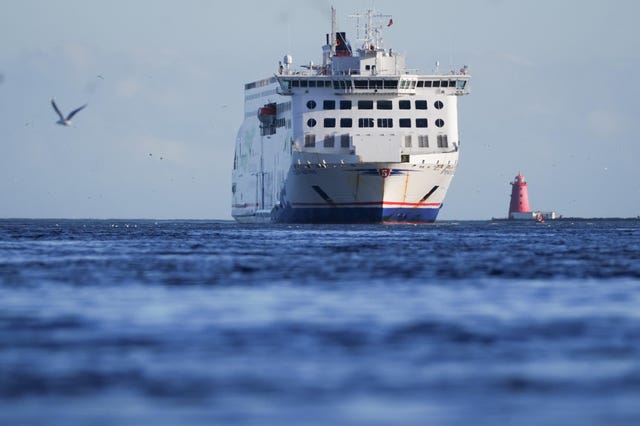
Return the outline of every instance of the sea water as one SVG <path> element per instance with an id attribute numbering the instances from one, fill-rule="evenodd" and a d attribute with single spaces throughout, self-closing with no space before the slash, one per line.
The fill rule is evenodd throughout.
<path id="1" fill-rule="evenodd" d="M 640 425 L 640 220 L 562 220 L 543 223 L 498 221 L 442 222 L 431 225 L 244 225 L 221 221 L 0 220 L 0 424 L 5 425 L 443 425 L 569 425 Z"/>

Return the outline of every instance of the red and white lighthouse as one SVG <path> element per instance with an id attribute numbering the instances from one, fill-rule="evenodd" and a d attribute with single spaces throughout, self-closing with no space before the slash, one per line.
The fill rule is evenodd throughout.
<path id="1" fill-rule="evenodd" d="M 532 214 L 529 203 L 527 184 L 524 177 L 521 173 L 518 173 L 513 182 L 511 182 L 512 188 L 509 211 L 509 219 L 517 219 L 525 217 L 531 218 Z"/>

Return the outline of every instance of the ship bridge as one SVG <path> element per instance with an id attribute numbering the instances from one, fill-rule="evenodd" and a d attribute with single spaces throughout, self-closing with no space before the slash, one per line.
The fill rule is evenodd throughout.
<path id="1" fill-rule="evenodd" d="M 289 96 L 299 91 L 305 92 L 312 88 L 325 88 L 332 89 L 336 95 L 378 94 L 383 95 L 415 95 L 417 90 L 424 88 L 434 88 L 438 93 L 446 95 L 468 95 L 468 84 L 470 77 L 465 66 L 448 74 L 420 74 L 407 68 L 405 55 L 396 53 L 391 49 L 383 48 L 382 33 L 385 21 L 389 20 L 386 26 L 390 26 L 393 22 L 391 15 L 378 14 L 371 10 L 364 14 L 350 15 L 358 20 L 356 27 L 356 39 L 362 43 L 359 48 L 353 49 L 347 38 L 346 33 L 336 31 L 335 16 L 335 9 L 332 8 L 332 33 L 326 35 L 326 43 L 323 47 L 323 64 L 308 63 L 299 70 L 291 69 L 292 59 L 290 55 L 286 55 L 281 63 L 276 77 L 280 87 L 279 94 Z"/>

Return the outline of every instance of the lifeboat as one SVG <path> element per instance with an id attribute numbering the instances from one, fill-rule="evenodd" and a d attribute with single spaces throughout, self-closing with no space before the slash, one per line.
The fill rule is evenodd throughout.
<path id="1" fill-rule="evenodd" d="M 276 115 L 276 103 L 270 103 L 258 109 L 258 118 L 260 122 L 266 125 L 272 124 L 275 119 Z"/>

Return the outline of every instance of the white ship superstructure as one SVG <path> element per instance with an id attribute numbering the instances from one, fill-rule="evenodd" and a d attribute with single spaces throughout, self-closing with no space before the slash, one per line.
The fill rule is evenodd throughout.
<path id="1" fill-rule="evenodd" d="M 360 48 L 352 49 L 344 32 L 336 32 L 334 11 L 331 34 L 326 35 L 322 63 L 293 69 L 291 56 L 285 56 L 274 75 L 245 85 L 245 117 L 237 136 L 233 170 L 232 217 L 241 222 L 369 223 L 382 222 L 432 222 L 436 219 L 457 166 L 459 150 L 457 97 L 468 93 L 469 76 L 466 67 L 445 73 L 420 74 L 407 69 L 405 57 L 382 45 L 382 29 L 392 23 L 391 17 L 370 11 L 354 17 L 365 24 Z"/>

